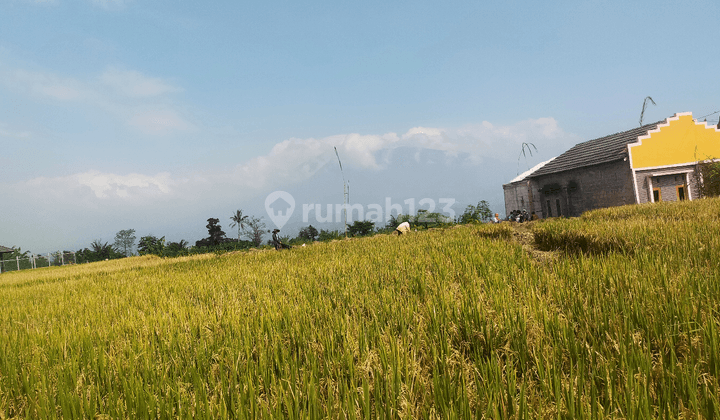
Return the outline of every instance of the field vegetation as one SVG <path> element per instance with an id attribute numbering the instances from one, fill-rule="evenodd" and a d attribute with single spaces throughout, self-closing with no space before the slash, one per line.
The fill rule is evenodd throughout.
<path id="1" fill-rule="evenodd" d="M 80 265 L 13 272 L 0 275 L 0 418 L 233 418 L 477 418 L 552 419 L 601 418 L 720 418 L 720 234 L 720 199 L 633 206 L 590 212 L 579 218 L 531 223 L 535 247 L 558 256 L 538 262 L 515 240 L 513 224 L 471 224 L 412 233 L 402 236 L 384 235 L 319 243 L 284 251 L 257 250 L 162 258 L 150 255 Z"/>

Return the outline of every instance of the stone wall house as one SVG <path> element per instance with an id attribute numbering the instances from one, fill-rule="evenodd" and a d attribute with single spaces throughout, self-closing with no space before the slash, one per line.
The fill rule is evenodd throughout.
<path id="1" fill-rule="evenodd" d="M 520 195 L 540 218 L 563 216 L 568 217 L 578 216 L 587 210 L 630 204 L 637 204 L 661 201 L 691 200 L 699 197 L 699 190 L 693 174 L 698 161 L 720 159 L 720 128 L 695 121 L 690 112 L 677 114 L 667 119 L 622 132 L 581 143 L 529 173 L 521 180 L 516 179 L 503 186 L 505 192 L 506 210 L 517 205 L 517 198 L 512 198 L 512 192 Z"/>
<path id="2" fill-rule="evenodd" d="M 529 177 L 535 172 L 554 159 L 553 158 L 535 166 L 527 171 L 519 175 L 507 184 L 503 185 L 505 206 L 505 214 L 508 215 L 514 210 L 527 210 L 529 214 L 534 212 L 539 215 L 541 210 L 538 206 L 540 201 L 533 199 Z"/>

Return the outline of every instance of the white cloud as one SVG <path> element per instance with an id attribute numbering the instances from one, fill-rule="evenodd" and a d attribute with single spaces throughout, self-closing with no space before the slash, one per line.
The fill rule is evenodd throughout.
<path id="1" fill-rule="evenodd" d="M 27 187 L 34 191 L 46 191 L 50 194 L 81 190 L 91 191 L 93 196 L 84 198 L 95 200 L 117 199 L 123 201 L 144 199 L 181 197 L 186 200 L 199 200 L 209 194 L 224 194 L 220 191 L 240 190 L 249 195 L 297 184 L 310 178 L 327 164 L 336 161 L 334 150 L 336 146 L 344 166 L 376 171 L 384 169 L 388 161 L 378 158 L 400 147 L 416 151 L 431 150 L 442 152 L 451 158 L 461 155 L 476 165 L 486 157 L 509 163 L 516 163 L 521 143 L 531 141 L 540 149 L 557 143 L 570 144 L 576 138 L 563 132 L 553 118 L 540 118 L 520 122 L 509 126 L 497 126 L 487 122 L 455 129 L 416 127 L 399 136 L 395 133 L 380 135 L 345 134 L 316 139 L 289 139 L 276 144 L 267 155 L 256 157 L 233 168 L 210 172 L 198 173 L 182 178 L 174 178 L 167 172 L 149 175 L 135 173 L 124 175 L 92 171 L 56 178 L 39 178 L 29 181 Z M 184 122 L 171 112 L 149 112 L 133 121 L 146 130 L 185 129 Z"/>
<path id="2" fill-rule="evenodd" d="M 36 96 L 45 97 L 61 101 L 72 101 L 87 97 L 87 90 L 79 81 L 69 78 L 62 78 L 49 73 L 32 72 L 19 69 L 14 71 L 9 71 L 0 73 L 8 86 L 12 88 L 25 91 Z"/>
<path id="3" fill-rule="evenodd" d="M 49 85 L 36 85 L 33 89 L 34 91 L 43 95 L 51 97 L 55 99 L 66 101 L 74 100 L 79 98 L 80 92 L 72 87 L 67 85 L 57 84 L 53 84 Z"/>
<path id="4" fill-rule="evenodd" d="M 242 186 L 256 190 L 260 190 L 277 187 L 287 182 L 294 183 L 307 179 L 313 175 L 326 164 L 336 159 L 334 147 L 337 147 L 340 157 L 344 164 L 363 168 L 380 169 L 375 157 L 376 153 L 397 141 L 398 137 L 393 132 L 382 136 L 353 134 L 331 136 L 320 139 L 311 138 L 305 139 L 293 138 L 276 144 L 268 155 L 257 157 L 243 164 L 237 166 L 230 177 Z"/>
<path id="5" fill-rule="evenodd" d="M 5 84 L 7 88 L 22 92 L 32 97 L 62 103 L 66 108 L 68 103 L 73 103 L 77 106 L 90 106 L 108 113 L 146 134 L 163 135 L 173 132 L 190 130 L 195 127 L 182 115 L 181 106 L 168 98 L 168 94 L 183 90 L 159 78 L 150 77 L 134 70 L 119 70 L 115 68 L 109 68 L 98 77 L 85 80 L 61 77 L 49 72 L 28 71 L 20 69 L 10 70 L 4 69 L 0 62 L 0 84 Z"/>
<path id="6" fill-rule="evenodd" d="M 149 109 L 139 110 L 133 114 L 128 121 L 130 125 L 135 127 L 147 134 L 160 135 L 167 134 L 173 131 L 184 131 L 190 129 L 192 125 L 179 116 L 177 112 L 171 109 L 155 108 L 157 109 Z"/>
<path id="7" fill-rule="evenodd" d="M 89 187 L 98 198 L 103 198 L 113 195 L 124 198 L 130 198 L 129 190 L 134 189 L 154 195 L 170 193 L 173 182 L 170 178 L 170 174 L 165 172 L 157 174 L 152 176 L 132 173 L 127 175 L 106 174 L 95 171 L 85 172 L 74 176 L 79 185 Z"/>
<path id="8" fill-rule="evenodd" d="M 209 216 L 217 217 L 217 212 L 230 211 L 237 204 L 250 211 L 257 198 L 274 190 L 290 190 L 312 178 L 326 165 L 337 165 L 333 146 L 337 148 L 345 168 L 368 179 L 382 180 L 385 174 L 396 173 L 387 165 L 416 158 L 421 165 L 414 169 L 423 180 L 436 175 L 448 182 L 448 171 L 454 171 L 454 165 L 461 165 L 459 172 L 493 173 L 514 172 L 521 143 L 531 141 L 542 151 L 561 143 L 565 149 L 578 139 L 565 133 L 553 118 L 539 118 L 502 126 L 487 122 L 455 128 L 414 127 L 401 135 L 394 133 L 379 135 L 342 134 L 323 138 L 289 139 L 276 144 L 268 154 L 251 159 L 234 167 L 188 174 L 152 173 L 111 173 L 94 170 L 58 177 L 42 177 L 10 185 L 0 183 L 0 192 L 13 199 L 0 202 L 0 210 L 13 216 L 0 224 L 3 229 L 14 233 L 8 237 L 18 243 L 31 243 L 33 248 L 58 247 L 74 235 L 103 232 L 107 235 L 128 226 L 145 230 L 166 226 L 168 230 L 175 229 L 176 235 L 202 237 L 202 224 L 191 234 L 179 233 L 188 223 Z M 409 185 L 407 179 L 398 181 L 388 179 L 378 189 L 414 187 L 416 191 L 440 186 Z M 406 159 L 390 159 L 391 155 L 400 152 L 407 154 Z M 443 155 L 447 158 L 446 165 L 429 165 L 429 161 L 438 163 Z M 487 166 L 483 164 L 485 157 L 498 161 Z M 51 231 L 55 238 L 48 236 L 47 231 Z M 0 130 L 12 131 L 0 125 Z M 499 184 L 488 188 L 501 188 Z"/>
<path id="9" fill-rule="evenodd" d="M 275 145 L 268 155 L 257 157 L 236 167 L 232 174 L 223 174 L 225 181 L 232 180 L 243 187 L 259 190 L 297 183 L 309 178 L 327 163 L 335 160 L 334 146 L 338 151 L 343 164 L 364 169 L 379 170 L 384 168 L 393 150 L 402 147 L 433 150 L 443 152 L 451 158 L 463 154 L 473 163 L 480 164 L 485 157 L 507 162 L 515 162 L 523 142 L 532 142 L 540 149 L 556 149 L 558 145 L 573 144 L 577 139 L 563 131 L 552 117 L 525 120 L 509 126 L 497 126 L 488 122 L 456 128 L 413 127 L 400 137 L 395 132 L 382 135 L 370 135 L 350 134 L 330 136 L 320 139 L 290 139 Z"/>
<path id="10" fill-rule="evenodd" d="M 20 190 L 31 191 L 33 195 L 41 196 L 66 197 L 73 199 L 83 196 L 85 199 L 90 198 L 89 194 L 96 199 L 104 199 L 119 198 L 127 200 L 171 195 L 174 182 L 171 178 L 169 173 L 163 172 L 153 175 L 147 175 L 132 173 L 125 175 L 121 175 L 110 173 L 103 173 L 95 170 L 55 178 L 39 177 L 19 184 Z"/>
<path id="11" fill-rule="evenodd" d="M 128 2 L 130 1 L 126 0 L 91 0 L 91 3 L 99 7 L 109 11 L 115 11 L 124 9 Z"/>
<path id="12" fill-rule="evenodd" d="M 99 78 L 101 82 L 108 86 L 121 95 L 135 98 L 152 97 L 174 92 L 181 92 L 182 89 L 171 85 L 163 80 L 159 78 L 148 77 L 137 71 L 121 70 L 114 68 L 109 68 Z"/>
<path id="13" fill-rule="evenodd" d="M 6 123 L 0 122 L 0 137 L 8 137 L 18 139 L 26 139 L 31 137 L 31 133 L 28 131 L 17 131 L 10 129 Z"/>

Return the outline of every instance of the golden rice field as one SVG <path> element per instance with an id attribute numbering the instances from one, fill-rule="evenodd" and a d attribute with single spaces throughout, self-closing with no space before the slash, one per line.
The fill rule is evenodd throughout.
<path id="1" fill-rule="evenodd" d="M 573 419 L 720 418 L 720 200 L 624 207 L 593 212 L 576 219 L 536 222 L 532 227 L 539 249 L 558 252 L 560 257 L 536 262 L 514 241 L 510 225 L 469 225 L 397 237 L 385 235 L 298 247 L 291 250 L 212 254 L 173 259 L 138 257 L 77 266 L 9 272 L 0 276 L 0 418 L 215 419 L 278 418 L 449 418 Z"/>

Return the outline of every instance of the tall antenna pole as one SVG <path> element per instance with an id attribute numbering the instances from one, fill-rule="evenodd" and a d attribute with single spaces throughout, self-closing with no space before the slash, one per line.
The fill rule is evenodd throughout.
<path id="1" fill-rule="evenodd" d="M 349 196 L 349 187 L 345 181 L 344 174 L 338 152 L 336 146 L 334 148 L 339 164 L 343 180 L 343 190 L 344 204 L 343 208 L 344 214 L 344 229 L 345 235 L 347 238 L 347 203 Z"/>
<path id="2" fill-rule="evenodd" d="M 657 105 L 656 104 L 653 99 L 649 96 L 647 96 L 644 100 L 640 118 L 639 123 L 641 127 L 643 125 L 643 121 L 644 113 L 646 109 L 647 101 L 650 100 L 650 101 L 653 105 Z"/>
<path id="3" fill-rule="evenodd" d="M 526 163 L 529 170 L 529 164 L 527 164 L 527 159 L 526 154 L 525 152 L 526 148 L 532 158 L 532 151 L 531 147 L 535 149 L 536 152 L 537 150 L 536 146 L 532 143 L 523 142 L 521 145 L 521 154 L 519 154 L 518 160 L 518 164 L 517 175 L 519 175 L 519 167 L 520 157 L 522 156 L 526 158 Z"/>

